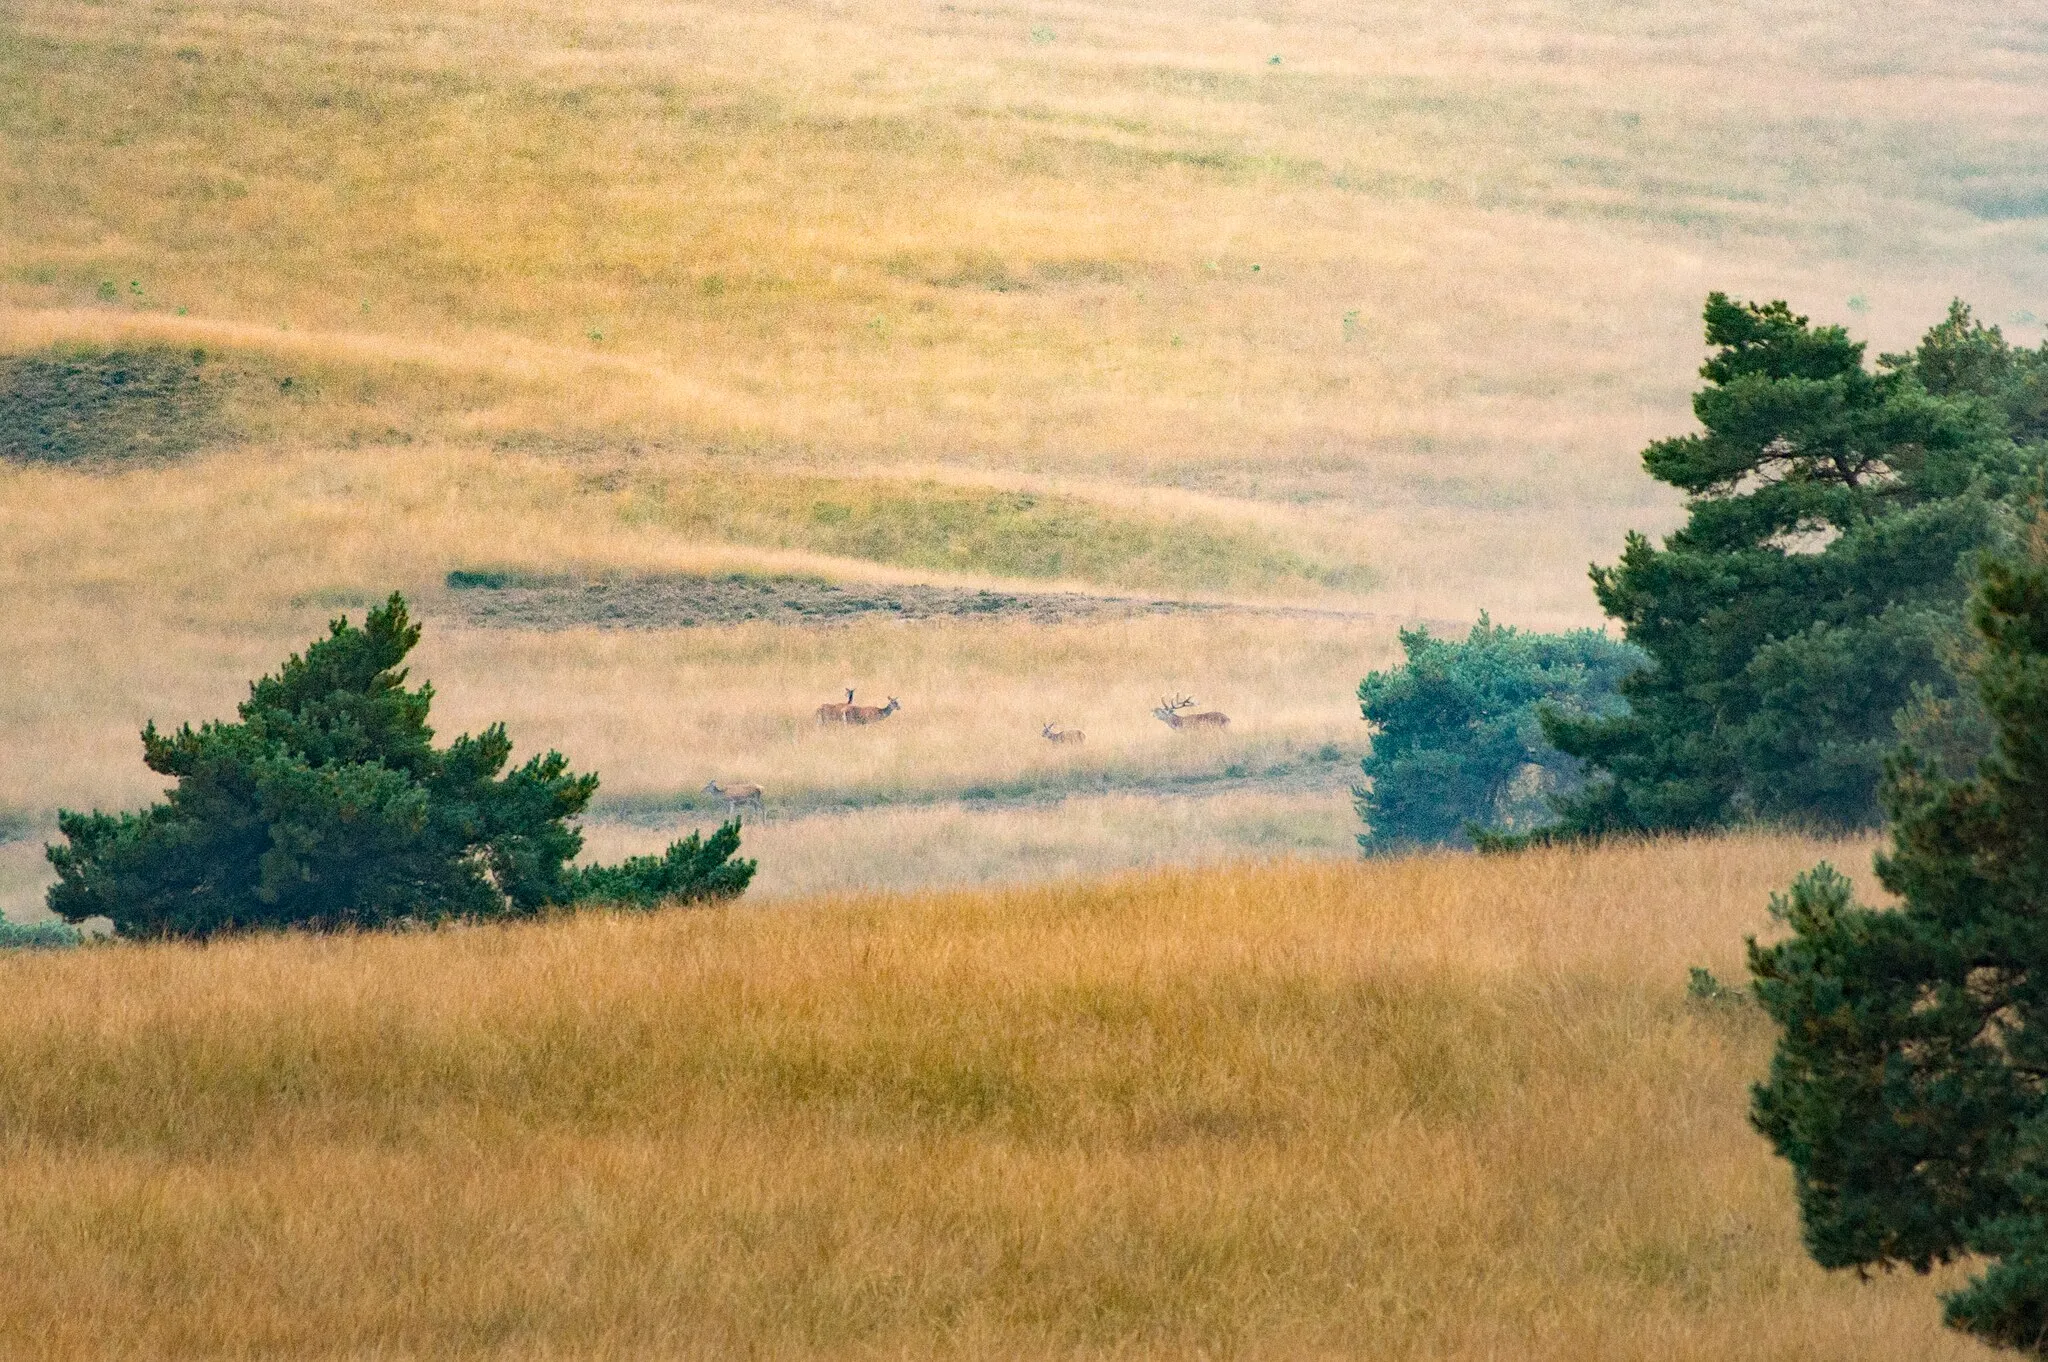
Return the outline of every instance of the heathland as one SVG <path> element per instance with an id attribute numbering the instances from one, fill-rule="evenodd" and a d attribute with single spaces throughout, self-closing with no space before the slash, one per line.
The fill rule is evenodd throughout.
<path id="1" fill-rule="evenodd" d="M 34 843 L 60 805 L 134 805 L 155 790 L 136 758 L 135 729 L 226 714 L 246 681 L 341 612 L 405 588 L 429 623 L 419 661 L 448 728 L 505 716 L 523 747 L 555 745 L 606 777 L 595 835 L 658 846 L 709 777 L 764 784 L 789 880 L 767 858 L 761 891 L 904 880 L 892 842 L 928 847 L 933 878 L 1006 873 L 980 850 L 1007 841 L 1026 870 L 1079 869 L 1222 850 L 1343 851 L 1360 728 L 1350 690 L 1408 620 L 1592 623 L 1583 567 L 1677 510 L 1634 463 L 1645 438 L 1685 428 L 1704 291 L 1776 296 L 1898 349 L 1959 294 L 2025 341 L 2048 260 L 2048 36 L 2030 15 L 1996 3 L 1891 6 L 1878 21 L 1846 5 L 1022 5 L 87 3 L 27 0 L 0 11 L 0 593 L 0 828 L 0 895 L 18 912 L 37 897 Z M 453 571 L 580 584 L 733 575 L 1320 607 L 1079 619 L 857 620 L 844 627 L 482 628 L 442 584 Z M 848 686 L 905 703 L 886 727 L 824 737 L 804 717 Z M 1179 743 L 1145 712 L 1172 688 L 1234 715 L 1222 742 Z M 1047 720 L 1087 731 L 1085 747 L 1047 751 L 1034 736 Z M 1177 794 L 1171 817 L 1116 803 Z"/>
<path id="2" fill-rule="evenodd" d="M 1685 989 L 1692 965 L 1734 981 L 1769 892 L 1822 855 L 1860 873 L 1870 846 L 1763 837 L 1354 865 L 1359 676 L 1394 659 L 1402 623 L 1596 624 L 1584 566 L 1680 514 L 1636 462 L 1645 439 L 1688 429 L 1705 292 L 1774 298 L 1900 350 L 1959 296 L 2031 345 L 2048 263 L 2048 21 L 2003 0 L 1359 3 L 373 0 L 9 0 L 0 30 L 0 910 L 36 913 L 58 807 L 132 808 L 156 795 L 135 731 L 219 717 L 328 619 L 404 590 L 427 627 L 413 662 L 444 736 L 504 719 L 523 753 L 554 746 L 602 778 L 588 849 L 609 860 L 721 815 L 709 778 L 767 787 L 745 839 L 762 875 L 738 908 L 387 935 L 133 946 L 0 958 L 0 1355 L 44 1358 L 736 1356 L 1981 1357 L 1936 1325 L 1935 1280 L 1829 1278 L 1802 1256 L 1787 1176 L 1742 1119 L 1770 1037 L 1748 1005 Z M 1148 715 L 1173 691 L 1232 715 L 1227 734 L 1176 735 Z M 850 688 L 903 709 L 870 728 L 820 727 L 812 711 Z"/>

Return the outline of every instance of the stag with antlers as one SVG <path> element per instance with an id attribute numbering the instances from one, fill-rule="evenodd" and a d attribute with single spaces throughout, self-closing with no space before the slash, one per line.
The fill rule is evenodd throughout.
<path id="1" fill-rule="evenodd" d="M 1221 730 L 1230 724 L 1228 716 L 1219 711 L 1207 711 L 1192 713 L 1181 713 L 1195 703 L 1192 697 L 1181 697 L 1174 699 L 1162 699 L 1161 705 L 1152 711 L 1153 715 L 1175 730 L 1198 729 Z"/>
<path id="2" fill-rule="evenodd" d="M 1046 722 L 1042 728 L 1042 737 L 1055 744 L 1067 744 L 1078 745 L 1085 742 L 1085 734 L 1079 729 L 1067 729 L 1056 726 L 1054 722 Z"/>

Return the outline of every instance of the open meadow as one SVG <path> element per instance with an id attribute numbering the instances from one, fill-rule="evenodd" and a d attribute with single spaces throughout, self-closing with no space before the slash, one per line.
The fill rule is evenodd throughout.
<path id="1" fill-rule="evenodd" d="M 509 928 L 102 948 L 0 959 L 0 1088 L 7 1100 L 0 1171 L 0 1355 L 25 1358 L 1088 1357 L 1957 1360 L 1991 1355 L 1939 1326 L 1934 1293 L 1957 1277 L 1825 1275 L 1802 1252 L 1787 1173 L 1743 1119 L 1771 1030 L 1749 1003 L 1688 997 L 1688 967 L 1738 979 L 1742 935 L 1768 932 L 1767 894 L 1823 856 L 1867 882 L 1869 844 L 1738 836 L 1510 857 L 1245 865 L 1030 887 L 827 898 L 787 907 L 573 918 Z"/>
<path id="2" fill-rule="evenodd" d="M 2048 261 L 2048 29 L 2010 4 L 1895 4 L 1876 20 L 1845 4 L 1237 4 L 307 3 L 18 0 L 0 17 L 0 678 L 0 897 L 30 912 L 41 886 L 21 839 L 47 836 L 59 806 L 134 806 L 157 788 L 136 759 L 135 729 L 225 716 L 246 682 L 343 612 L 405 589 L 429 626 L 414 672 L 436 682 L 444 732 L 507 718 L 523 751 L 553 745 L 604 776 L 592 844 L 641 845 L 718 809 L 696 795 L 711 777 L 768 787 L 767 847 L 847 868 L 837 886 L 905 883 L 904 867 L 854 853 L 900 832 L 928 851 L 931 876 L 1009 877 L 982 838 L 1047 848 L 1017 874 L 1249 852 L 1342 853 L 1332 821 L 1365 740 L 1349 692 L 1409 622 L 1594 623 L 1583 567 L 1678 509 L 1635 465 L 1644 439 L 1684 428 L 1704 291 L 1779 296 L 1897 349 L 1961 295 L 2030 344 Z M 492 622 L 443 584 L 458 573 L 628 591 L 690 579 L 1075 593 L 1257 609 L 844 622 L 834 629 L 570 616 Z M 1233 715 L 1227 740 L 1179 743 L 1146 710 L 1176 689 Z M 805 716 L 848 686 L 905 706 L 884 728 L 822 735 Z M 1212 795 L 1236 804 L 1108 819 L 1057 800 Z M 1082 749 L 1047 749 L 1034 735 L 1049 720 L 1088 732 Z M 1273 816 L 1245 813 L 1263 778 Z"/>
<path id="3" fill-rule="evenodd" d="M 1965 1360 L 1989 1355 L 1937 1322 L 1958 1270 L 1864 1282 L 1819 1271 L 1802 1249 L 1788 1172 L 1744 1120 L 1771 1031 L 1749 1001 L 1687 984 L 1691 966 L 1735 984 L 1771 892 L 1823 857 L 1867 883 L 1872 844 L 1753 833 L 1512 855 L 1358 859 L 1359 678 L 1400 658 L 1399 629 L 1600 624 L 1585 568 L 1681 521 L 1679 499 L 1640 470 L 1644 442 L 1690 429 L 1704 295 L 1775 298 L 1896 352 L 1963 297 L 2016 343 L 2040 344 L 2048 300 L 2048 16 L 2008 0 L 1474 0 L 586 0 L 5 0 L 0 34 L 0 914 L 41 916 L 59 809 L 134 809 L 160 794 L 135 734 L 231 716 L 251 680 L 398 590 L 411 602 L 440 740 L 505 721 L 521 758 L 553 747 L 603 783 L 583 823 L 586 860 L 650 852 L 728 812 L 707 781 L 764 787 L 743 834 L 760 875 L 734 906 L 410 931 L 0 953 L 0 1359 L 860 1357 Z M 1150 712 L 1175 695 L 1230 716 L 1222 731 L 1173 731 Z M 814 717 L 848 692 L 898 710 L 864 727 Z"/>

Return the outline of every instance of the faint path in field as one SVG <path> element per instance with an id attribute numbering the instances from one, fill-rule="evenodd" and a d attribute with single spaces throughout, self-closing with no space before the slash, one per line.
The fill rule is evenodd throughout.
<path id="1" fill-rule="evenodd" d="M 1104 796 L 1199 797 L 1256 792 L 1289 795 L 1347 790 L 1358 780 L 1360 753 L 1331 749 L 1252 770 L 1236 763 L 1213 771 L 1147 775 L 1109 771 L 982 781 L 958 787 L 886 791 L 811 791 L 766 800 L 766 819 L 781 823 L 886 809 L 908 810 L 958 806 L 975 812 L 1052 807 L 1069 800 Z M 588 820 L 653 827 L 723 815 L 725 803 L 692 791 L 600 798 Z"/>

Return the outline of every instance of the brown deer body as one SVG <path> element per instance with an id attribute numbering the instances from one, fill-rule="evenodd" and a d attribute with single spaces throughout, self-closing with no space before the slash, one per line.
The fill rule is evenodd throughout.
<path id="1" fill-rule="evenodd" d="M 816 712 L 819 723 L 845 722 L 847 711 L 853 706 L 854 688 L 847 688 L 845 702 L 830 702 L 820 705 Z"/>
<path id="2" fill-rule="evenodd" d="M 1180 712 L 1195 704 L 1191 696 L 1171 700 L 1163 699 L 1161 705 L 1152 711 L 1153 715 L 1175 730 L 1202 729 L 1219 731 L 1227 727 L 1230 721 L 1227 715 L 1219 711 L 1208 711 L 1193 713 Z"/>
<path id="3" fill-rule="evenodd" d="M 870 706 L 848 705 L 843 721 L 849 724 L 864 725 L 879 722 L 901 708 L 900 703 L 895 697 L 889 697 L 887 705 L 880 707 Z"/>
<path id="4" fill-rule="evenodd" d="M 749 783 L 736 783 L 723 787 L 715 780 L 711 780 L 704 788 L 704 792 L 719 796 L 727 802 L 729 814 L 736 814 L 741 807 L 750 806 L 760 812 L 765 812 L 762 787 Z"/>
<path id="5" fill-rule="evenodd" d="M 1085 735 L 1081 730 L 1058 728 L 1052 723 L 1046 723 L 1042 729 L 1042 737 L 1055 744 L 1081 744 L 1085 742 Z"/>

